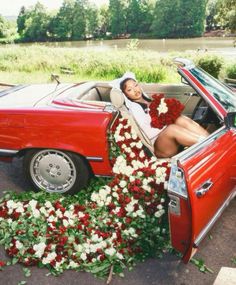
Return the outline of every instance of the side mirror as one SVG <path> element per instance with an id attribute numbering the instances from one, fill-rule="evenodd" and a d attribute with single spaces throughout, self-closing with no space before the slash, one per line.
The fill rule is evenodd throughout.
<path id="1" fill-rule="evenodd" d="M 231 112 L 227 114 L 227 117 L 226 115 L 224 122 L 225 120 L 225 124 L 228 129 L 232 128 L 236 128 L 236 112 Z"/>

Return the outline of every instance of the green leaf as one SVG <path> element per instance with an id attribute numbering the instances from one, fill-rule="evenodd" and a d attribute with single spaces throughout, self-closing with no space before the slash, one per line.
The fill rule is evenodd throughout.
<path id="1" fill-rule="evenodd" d="M 14 265 L 19 261 L 18 257 L 13 257 L 11 263 L 13 265 Z"/>
<path id="2" fill-rule="evenodd" d="M 20 285 L 25 285 L 27 282 L 23 280 L 24 281 L 21 281 L 17 284 Z"/>
<path id="3" fill-rule="evenodd" d="M 190 261 L 196 266 L 198 267 L 199 271 L 204 273 L 208 272 L 210 273 L 214 273 L 214 271 L 205 265 L 204 260 L 202 259 L 198 259 L 192 258 Z"/>
<path id="4" fill-rule="evenodd" d="M 29 268 L 23 267 L 24 276 L 26 277 L 30 277 L 31 276 L 31 272 Z"/>
<path id="5" fill-rule="evenodd" d="M 232 257 L 234 258 L 231 258 L 231 262 L 235 265 L 236 265 L 236 257 Z"/>

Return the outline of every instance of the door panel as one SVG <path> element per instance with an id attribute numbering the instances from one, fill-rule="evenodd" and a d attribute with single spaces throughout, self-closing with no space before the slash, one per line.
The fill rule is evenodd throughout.
<path id="1" fill-rule="evenodd" d="M 186 184 L 187 192 L 186 197 L 181 197 L 182 212 L 178 218 L 170 210 L 171 204 L 169 208 L 170 223 L 173 246 L 177 247 L 183 254 L 183 259 L 186 263 L 190 259 L 192 254 L 198 246 L 200 242 L 206 235 L 209 230 L 232 198 L 236 190 L 234 177 L 236 177 L 235 169 L 236 153 L 236 133 L 229 130 L 217 138 L 212 140 L 208 145 L 203 143 L 202 148 L 192 156 L 184 160 L 179 157 L 179 167 L 183 170 Z M 187 225 L 187 230 L 185 229 L 181 235 L 181 241 L 176 233 L 185 224 Z M 183 243 L 188 245 L 185 247 L 182 246 Z M 176 236 L 173 238 L 174 232 Z"/>

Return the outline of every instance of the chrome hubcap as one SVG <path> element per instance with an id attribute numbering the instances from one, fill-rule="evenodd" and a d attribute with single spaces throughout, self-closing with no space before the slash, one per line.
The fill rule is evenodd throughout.
<path id="1" fill-rule="evenodd" d="M 75 182 L 76 178 L 76 169 L 74 164 L 70 157 L 66 154 L 60 151 L 54 150 L 42 150 L 33 156 L 30 166 L 30 171 L 32 179 L 39 188 L 44 190 L 48 192 L 57 192 L 62 193 L 66 192 L 71 189 Z"/>

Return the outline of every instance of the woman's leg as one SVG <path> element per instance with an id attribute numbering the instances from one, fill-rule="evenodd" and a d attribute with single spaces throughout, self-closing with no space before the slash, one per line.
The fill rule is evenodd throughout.
<path id="1" fill-rule="evenodd" d="M 161 157 L 165 158 L 170 157 L 178 153 L 179 146 L 181 145 L 186 146 L 190 146 L 198 142 L 200 136 L 193 132 L 189 131 L 189 130 L 178 125 L 173 124 L 168 126 L 158 135 L 157 141 L 156 139 L 154 146 L 155 154 L 157 157 Z"/>
<path id="2" fill-rule="evenodd" d="M 206 137 L 210 134 L 209 133 L 197 123 L 191 119 L 185 116 L 181 115 L 180 118 L 179 116 L 175 122 L 175 124 L 182 127 L 187 129 L 188 130 L 201 136 Z"/>

